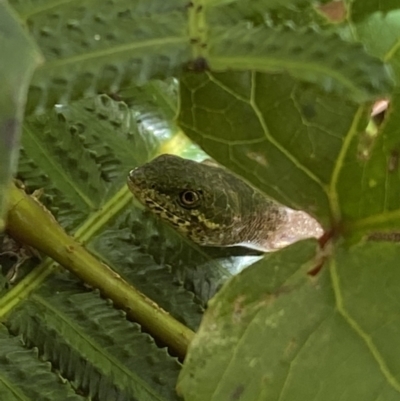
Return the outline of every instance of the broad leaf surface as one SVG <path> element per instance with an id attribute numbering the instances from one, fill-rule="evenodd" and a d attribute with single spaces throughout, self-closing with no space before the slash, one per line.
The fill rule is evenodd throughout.
<path id="1" fill-rule="evenodd" d="M 367 147 L 363 147 L 363 143 L 368 136 L 366 134 L 354 137 L 349 146 L 347 154 L 343 162 L 338 182 L 339 203 L 345 219 L 348 220 L 347 229 L 353 231 L 369 232 L 380 229 L 398 229 L 400 222 L 400 173 L 399 169 L 400 135 L 397 116 L 400 110 L 400 97 L 397 93 L 392 99 L 385 125 L 375 138 L 370 138 Z"/>
<path id="2" fill-rule="evenodd" d="M 377 96 L 388 94 L 392 87 L 392 81 L 390 77 L 390 71 L 384 67 L 381 61 L 368 55 L 360 45 L 345 42 L 337 36 L 330 34 L 324 34 L 311 30 L 303 30 L 284 28 L 267 28 L 263 26 L 252 29 L 248 29 L 248 24 L 243 24 L 226 29 L 226 27 L 216 28 L 213 36 L 210 40 L 210 47 L 208 63 L 212 70 L 255 70 L 261 72 L 287 72 L 294 77 L 306 81 L 317 84 L 327 92 L 341 93 L 358 102 L 370 100 Z"/>
<path id="3" fill-rule="evenodd" d="M 400 322 L 398 311 L 400 276 L 397 268 L 400 251 L 399 244 L 366 243 L 350 249 L 337 247 L 317 276 L 310 276 L 306 273 L 316 262 L 312 243 L 303 242 L 290 247 L 279 253 L 270 255 L 231 280 L 211 302 L 197 336 L 192 345 L 178 384 L 178 390 L 190 401 L 230 399 L 276 401 L 302 400 L 311 399 L 317 401 L 336 400 L 393 401 L 398 399 L 400 391 L 400 365 L 396 355 L 400 345 L 397 329 Z M 382 269 L 382 255 L 385 255 L 385 270 Z"/>
<path id="4" fill-rule="evenodd" d="M 297 11 L 294 3 L 289 8 L 286 2 L 275 12 L 273 5 L 268 2 L 222 1 L 202 5 L 201 9 L 197 9 L 189 22 L 189 27 L 193 40 L 193 53 L 199 57 L 204 58 L 207 64 L 213 71 L 254 70 L 261 72 L 287 72 L 300 80 L 315 83 L 328 92 L 343 94 L 356 101 L 361 102 L 389 92 L 393 84 L 389 70 L 379 59 L 368 54 L 360 43 L 346 41 L 333 33 L 329 26 L 321 26 L 319 17 L 310 7 L 311 2 L 305 2 Z M 315 17 L 307 20 L 311 16 Z"/>
<path id="5" fill-rule="evenodd" d="M 348 228 L 352 230 L 357 229 L 370 232 L 377 229 L 398 228 L 400 221 L 400 211 L 399 194 L 400 182 L 399 159 L 400 145 L 398 123 L 399 103 L 400 99 L 398 86 L 396 86 L 383 127 L 374 138 L 362 134 L 354 137 L 350 143 L 338 179 L 338 195 L 344 218 L 352 220 Z M 353 5 L 354 11 L 352 15 L 356 21 L 353 31 L 355 36 L 363 41 L 370 52 L 383 59 L 391 65 L 399 83 L 400 76 L 400 53 L 399 49 L 400 37 L 400 9 L 394 10 L 394 2 L 387 2 L 380 4 L 369 2 L 369 6 L 364 7 L 364 3 L 355 1 Z M 359 19 L 361 10 L 365 10 L 365 15 Z"/>
<path id="6" fill-rule="evenodd" d="M 358 133 L 357 129 L 359 125 L 366 122 L 363 108 L 343 98 L 325 94 L 311 87 L 280 74 L 272 75 L 249 72 L 248 73 L 204 74 L 186 74 L 181 84 L 181 97 L 179 121 L 185 132 L 213 157 L 247 179 L 270 196 L 287 205 L 305 210 L 316 216 L 325 223 L 338 217 L 332 203 L 335 197 L 335 173 L 341 162 L 342 153 L 349 139 Z"/>

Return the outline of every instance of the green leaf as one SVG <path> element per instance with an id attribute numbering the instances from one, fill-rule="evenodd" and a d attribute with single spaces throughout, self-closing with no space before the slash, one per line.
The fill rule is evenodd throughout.
<path id="1" fill-rule="evenodd" d="M 52 368 L 49 363 L 38 360 L 38 355 L 37 350 L 29 349 L 25 348 L 21 341 L 17 338 L 10 335 L 5 327 L 2 323 L 0 326 L 0 361 L 1 365 L 0 380 L 0 396 L 2 400 L 12 401 L 29 400 L 36 400 L 51 401 L 55 400 L 76 401 L 82 401 L 82 397 L 76 394 L 70 384 L 63 382 L 52 372 Z M 25 374 L 29 371 L 29 375 Z"/>
<path id="2" fill-rule="evenodd" d="M 359 21 L 364 18 L 371 16 L 371 14 L 378 13 L 382 16 L 391 11 L 399 9 L 399 3 L 395 0 L 387 0 L 383 1 L 377 0 L 355 0 L 350 3 L 351 5 L 351 18 L 355 21 Z"/>
<path id="3" fill-rule="evenodd" d="M 256 2 L 249 0 L 236 1 L 234 0 L 226 0 L 222 1 L 216 0 L 212 0 L 207 3 L 213 6 L 219 6 L 226 7 L 226 5 L 232 6 L 236 8 L 241 11 L 256 10 L 258 11 L 279 8 L 294 7 L 296 6 L 309 4 L 312 1 L 308 0 L 260 0 Z"/>
<path id="4" fill-rule="evenodd" d="M 309 17 L 303 24 L 316 27 L 319 20 L 309 1 L 284 2 L 266 1 L 256 3 L 245 1 L 213 2 L 204 5 L 188 4 L 181 0 L 174 0 L 167 3 L 157 0 L 132 2 L 125 0 L 98 5 L 95 0 L 85 0 L 78 5 L 48 0 L 38 4 L 15 0 L 11 2 L 29 28 L 31 35 L 37 42 L 46 58 L 46 63 L 36 71 L 32 82 L 28 106 L 29 111 L 42 111 L 51 105 L 102 92 L 113 93 L 133 83 L 142 84 L 155 77 L 165 78 L 179 73 L 183 64 L 202 57 L 211 68 L 217 71 L 254 69 L 265 72 L 288 71 L 293 77 L 320 85 L 325 90 L 340 93 L 348 92 L 354 100 L 363 101 L 389 92 L 392 82 L 388 70 L 381 61 L 367 54 L 359 44 L 346 42 L 338 36 L 313 30 L 296 28 L 285 11 L 293 11 L 293 6 Z"/>
<path id="5" fill-rule="evenodd" d="M 115 101 L 104 95 L 96 98 L 74 103 L 68 106 L 59 106 L 45 115 L 31 117 L 24 123 L 23 150 L 19 177 L 24 179 L 28 188 L 46 188 L 44 196 L 45 203 L 65 226 L 72 227 L 82 221 L 88 213 L 95 212 L 106 202 L 125 184 L 127 172 L 136 165 L 140 165 L 156 154 L 160 141 L 155 137 L 147 138 L 146 124 L 155 124 L 160 120 L 143 104 L 141 112 L 137 112 L 142 118 L 141 126 L 137 125 L 135 112 L 124 103 Z"/>
<path id="6" fill-rule="evenodd" d="M 236 25 L 240 22 L 246 21 L 251 26 L 258 26 L 263 25 L 272 26 L 287 25 L 290 20 L 290 25 L 305 26 L 316 26 L 316 22 L 320 20 L 317 15 L 315 7 L 316 3 L 311 0 L 260 0 L 256 1 L 250 0 L 242 0 L 220 1 L 216 0 L 207 2 L 206 9 L 206 16 L 208 25 L 213 28 L 222 26 L 231 27 Z"/>
<path id="7" fill-rule="evenodd" d="M 366 122 L 363 108 L 343 98 L 325 94 L 308 85 L 302 84 L 284 75 L 270 75 L 251 72 L 247 73 L 203 74 L 186 74 L 182 80 L 179 122 L 189 137 L 198 143 L 204 150 L 221 163 L 243 176 L 270 196 L 291 207 L 308 211 L 325 223 L 339 218 L 339 212 L 334 204 L 336 196 L 335 189 L 336 172 L 346 149 L 348 140 L 358 133 L 357 127 Z"/>
<path id="8" fill-rule="evenodd" d="M 190 348 L 178 385 L 181 394 L 189 401 L 227 399 L 248 401 L 257 399 L 286 401 L 312 399 L 316 401 L 337 400 L 393 401 L 398 399 L 400 391 L 400 368 L 396 352 L 400 345 L 396 330 L 399 324 L 397 288 L 400 284 L 400 275 L 397 268 L 400 251 L 399 244 L 368 243 L 349 249 L 337 247 L 317 276 L 309 276 L 305 273 L 319 261 L 314 257 L 313 245 L 311 241 L 296 244 L 276 254 L 267 255 L 264 260 L 246 270 L 229 282 L 211 302 L 198 333 Z M 382 255 L 385 255 L 385 272 L 382 271 Z"/>
<path id="9" fill-rule="evenodd" d="M 400 191 L 400 172 L 399 165 L 400 149 L 398 117 L 400 110 L 400 94 L 396 94 L 392 99 L 387 119 L 381 131 L 374 137 L 370 137 L 368 147 L 364 146 L 366 134 L 352 139 L 342 165 L 338 178 L 338 197 L 344 220 L 348 220 L 347 229 L 353 231 L 371 232 L 381 229 L 397 228 L 400 223 L 400 207 L 399 203 Z"/>
<path id="10" fill-rule="evenodd" d="M 341 29 L 336 30 L 319 15 L 311 2 L 280 2 L 279 8 L 275 2 L 267 1 L 250 2 L 244 1 L 212 2 L 197 10 L 195 6 L 190 15 L 189 26 L 194 55 L 204 61 L 206 66 L 215 72 L 231 70 L 255 70 L 261 72 L 287 72 L 298 79 L 317 84 L 325 90 L 339 94 L 345 94 L 357 102 L 362 102 L 390 92 L 393 83 L 390 70 L 379 59 L 368 54 L 361 43 L 357 43 L 357 37 L 347 41 L 337 34 Z"/>
<path id="11" fill-rule="evenodd" d="M 349 143 L 348 151 L 343 160 L 343 164 L 338 176 L 338 196 L 344 219 L 349 220 L 346 229 L 350 231 L 371 232 L 378 230 L 397 229 L 400 219 L 399 205 L 398 201 L 400 182 L 398 162 L 400 147 L 397 117 L 399 110 L 400 95 L 397 82 L 384 123 L 380 130 L 373 136 L 367 133 L 356 136 Z M 389 63 L 398 78 L 400 77 L 400 55 L 399 48 L 400 10 L 397 2 L 389 1 L 382 3 L 373 1 L 365 2 L 355 1 L 352 5 L 352 34 L 365 43 L 368 51 Z"/>
<path id="12" fill-rule="evenodd" d="M 41 57 L 37 49 L 20 24 L 17 18 L 6 3 L 2 2 L 0 6 L 0 46 L 2 58 L 0 65 L 0 80 L 2 84 L 0 99 L 0 232 L 5 228 L 3 218 L 5 211 L 7 189 L 10 183 L 11 177 L 14 173 L 17 165 L 19 146 L 20 132 L 28 87 L 34 69 L 41 61 Z"/>
<path id="13" fill-rule="evenodd" d="M 11 3 L 27 25 L 32 36 L 38 44 L 46 59 L 46 63 L 36 71 L 31 86 L 28 107 L 29 111 L 41 111 L 56 103 L 65 103 L 69 100 L 95 94 L 100 91 L 113 93 L 131 84 L 145 83 L 148 79 L 158 77 L 167 77 L 179 71 L 181 64 L 190 59 L 190 44 L 187 38 L 186 30 L 185 1 L 175 0 L 166 2 L 157 0 L 132 2 L 128 0 L 108 2 L 99 2 L 95 0 L 86 0 L 76 3 L 49 0 L 38 3 L 12 0 Z"/>
<path id="14" fill-rule="evenodd" d="M 377 4 L 373 2 L 376 7 L 366 8 L 363 1 L 355 1 L 353 5 L 353 11 L 350 16 L 354 19 L 351 24 L 353 36 L 364 43 L 369 53 L 373 54 L 383 60 L 391 66 L 396 75 L 397 81 L 397 86 L 400 76 L 400 53 L 399 49 L 400 37 L 399 31 L 400 27 L 400 8 L 398 2 L 389 0 L 382 3 Z M 362 19 L 357 18 L 360 16 L 358 12 L 360 9 L 367 11 Z M 382 6 L 383 10 L 379 10 Z"/>
<path id="15" fill-rule="evenodd" d="M 212 70 L 224 71 L 229 69 L 242 70 L 255 70 L 261 72 L 287 72 L 298 79 L 317 84 L 326 91 L 341 94 L 345 94 L 350 98 L 360 103 L 389 93 L 393 85 L 389 70 L 383 64 L 379 59 L 368 55 L 360 44 L 346 42 L 338 36 L 310 30 L 282 28 L 268 28 L 264 26 L 250 29 L 247 24 L 240 24 L 229 29 L 224 28 L 214 28 L 210 36 L 207 62 Z"/>
<path id="16" fill-rule="evenodd" d="M 212 297 L 223 282 L 231 275 L 224 263 L 229 262 L 227 252 L 219 251 L 219 257 L 207 254 L 202 249 L 184 239 L 172 229 L 135 207 L 131 207 L 115 220 L 106 225 L 101 234 L 89 243 L 89 248 L 99 255 L 123 277 L 148 296 L 158 304 L 192 329 L 196 329 L 199 325 L 203 310 L 208 300 Z"/>
<path id="17" fill-rule="evenodd" d="M 27 346 L 34 346 L 38 348 L 39 354 L 43 359 L 49 361 L 76 388 L 93 398 L 104 399 L 116 399 L 123 394 L 126 399 L 155 400 L 177 400 L 173 389 L 180 366 L 177 360 L 169 356 L 165 349 L 159 349 L 149 335 L 143 335 L 138 324 L 128 322 L 120 312 L 115 309 L 95 292 L 84 290 L 77 280 L 59 275 L 49 280 L 29 301 L 19 306 L 8 319 L 7 326 L 14 335 L 20 335 Z M 109 371 L 114 371 L 114 377 L 110 377 Z"/>

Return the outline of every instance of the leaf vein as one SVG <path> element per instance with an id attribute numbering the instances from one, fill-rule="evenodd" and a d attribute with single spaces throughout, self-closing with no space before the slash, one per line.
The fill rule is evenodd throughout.
<path id="1" fill-rule="evenodd" d="M 108 48 L 95 51 L 88 53 L 79 54 L 68 58 L 57 59 L 47 62 L 42 66 L 37 69 L 37 71 L 43 71 L 49 69 L 55 69 L 77 63 L 100 58 L 107 58 L 110 60 L 115 59 L 115 54 L 118 53 L 131 52 L 136 50 L 140 50 L 157 46 L 164 49 L 166 46 L 180 44 L 178 43 L 186 44 L 186 38 L 180 37 L 164 37 L 162 38 L 151 39 L 141 42 L 133 42 L 117 46 L 113 46 Z"/>
<path id="2" fill-rule="evenodd" d="M 59 1 L 55 1 L 44 3 L 43 3 L 39 6 L 35 6 L 30 9 L 28 8 L 29 12 L 19 14 L 20 18 L 24 20 L 26 20 L 36 14 L 43 13 L 50 10 L 57 8 L 60 6 L 70 3 L 78 3 L 78 1 L 76 0 L 57 0 Z"/>
<path id="3" fill-rule="evenodd" d="M 360 325 L 350 315 L 345 308 L 340 288 L 340 284 L 339 275 L 335 261 L 331 259 L 331 263 L 329 267 L 333 290 L 335 295 L 337 309 L 347 323 L 363 341 L 377 363 L 384 377 L 387 381 L 396 391 L 400 393 L 400 384 L 393 375 L 390 370 L 379 351 L 372 340 L 371 336 L 364 332 Z"/>
<path id="4" fill-rule="evenodd" d="M 255 92 L 256 82 L 255 73 L 253 70 L 252 74 L 251 95 L 251 99 L 250 103 L 254 110 L 259 120 L 264 132 L 266 139 L 281 152 L 290 161 L 297 167 L 307 175 L 311 180 L 315 182 L 320 186 L 324 193 L 327 193 L 327 189 L 320 179 L 307 168 L 303 165 L 274 138 L 272 136 L 269 132 L 267 125 L 262 114 L 257 105 L 255 98 Z"/>
<path id="5" fill-rule="evenodd" d="M 348 133 L 345 137 L 341 148 L 337 158 L 337 162 L 335 163 L 329 187 L 329 191 L 328 196 L 330 203 L 332 215 L 337 222 L 340 221 L 341 215 L 338 193 L 337 192 L 337 186 L 341 170 L 344 164 L 350 146 L 355 136 L 358 132 L 357 128 L 360 120 L 363 114 L 364 107 L 359 107 L 357 111 L 354 116 L 353 120 Z"/>
<path id="6" fill-rule="evenodd" d="M 294 355 L 287 371 L 287 374 L 285 378 L 285 381 L 282 386 L 281 391 L 278 398 L 277 397 L 277 401 L 281 401 L 282 396 L 286 387 L 287 383 L 293 367 L 293 362 L 296 360 L 300 353 L 305 347 L 312 339 L 312 337 L 315 333 L 327 320 L 331 318 L 331 316 L 329 316 L 323 319 L 322 319 L 320 323 L 312 330 L 311 330 L 309 334 L 298 349 L 295 355 Z"/>
<path id="7" fill-rule="evenodd" d="M 56 170 L 60 176 L 74 191 L 84 202 L 90 209 L 95 209 L 96 206 L 89 197 L 84 194 L 74 183 L 74 181 L 67 175 L 65 170 L 61 168 L 60 163 L 55 162 L 55 161 L 49 154 L 46 150 L 38 140 L 38 138 L 34 135 L 32 133 L 29 129 L 25 128 L 24 130 L 32 139 L 32 140 L 36 145 L 38 149 L 48 161 L 53 168 L 55 172 Z"/>

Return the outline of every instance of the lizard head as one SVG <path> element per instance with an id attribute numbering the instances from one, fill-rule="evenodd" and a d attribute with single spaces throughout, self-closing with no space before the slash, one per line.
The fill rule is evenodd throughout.
<path id="1" fill-rule="evenodd" d="M 304 212 L 292 210 L 273 201 L 238 177 L 224 168 L 211 163 L 199 163 L 172 155 L 165 154 L 131 171 L 128 177 L 128 185 L 131 191 L 142 204 L 196 243 L 209 246 L 230 246 L 239 245 L 264 251 L 276 250 L 304 238 L 319 237 L 323 234 L 323 229 L 316 220 Z"/>
<path id="2" fill-rule="evenodd" d="M 138 200 L 145 206 L 180 232 L 200 245 L 217 246 L 231 245 L 243 227 L 241 220 L 241 202 L 238 194 L 243 198 L 247 185 L 221 167 L 199 163 L 172 155 L 164 154 L 130 172 L 128 178 L 128 187 Z"/>

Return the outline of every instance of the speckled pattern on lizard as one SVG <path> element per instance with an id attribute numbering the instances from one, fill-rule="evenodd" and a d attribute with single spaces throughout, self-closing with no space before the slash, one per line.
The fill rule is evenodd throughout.
<path id="1" fill-rule="evenodd" d="M 316 220 L 303 211 L 295 211 L 274 201 L 223 167 L 209 163 L 200 163 L 173 155 L 164 154 L 130 172 L 128 176 L 129 189 L 142 204 L 197 244 L 208 246 L 242 246 L 268 252 L 276 250 L 302 239 L 313 237 L 318 238 L 323 234 L 322 228 Z"/>

